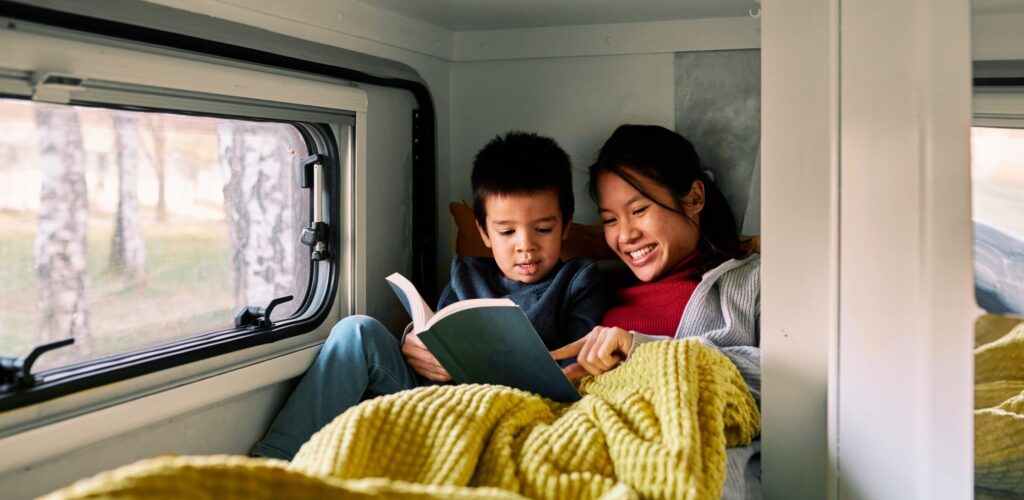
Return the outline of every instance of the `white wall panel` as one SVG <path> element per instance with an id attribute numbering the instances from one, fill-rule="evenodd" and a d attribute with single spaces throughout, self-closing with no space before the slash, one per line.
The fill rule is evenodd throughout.
<path id="1" fill-rule="evenodd" d="M 973 59 L 978 60 L 1019 60 L 1024 59 L 1024 12 L 999 12 L 975 16 L 972 21 Z"/>
<path id="2" fill-rule="evenodd" d="M 574 167 L 577 221 L 596 222 L 594 203 L 583 195 L 587 166 L 596 158 L 597 150 L 618 124 L 630 123 L 648 123 L 674 128 L 674 97 L 675 87 L 673 53 L 660 54 L 515 60 L 459 63 L 453 67 L 452 92 L 453 111 L 451 183 L 452 199 L 471 201 L 469 179 L 473 156 L 484 144 L 496 135 L 511 129 L 531 131 L 552 137 L 570 154 Z"/>
<path id="3" fill-rule="evenodd" d="M 786 2 L 768 2 L 764 7 L 762 31 L 761 213 L 762 243 L 761 341 L 763 378 L 762 387 L 762 474 L 765 498 L 814 499 L 835 498 L 834 476 L 839 456 L 834 440 L 835 426 L 835 381 L 830 379 L 836 361 L 839 245 L 838 234 L 839 173 L 838 168 L 838 0 L 806 0 Z"/>
<path id="4" fill-rule="evenodd" d="M 546 57 L 578 57 L 604 55 L 644 54 L 689 51 L 758 48 L 760 43 L 759 20 L 749 17 L 648 22 L 479 31 L 456 32 L 454 36 L 454 61 L 460 61 L 515 59 Z"/>
<path id="5" fill-rule="evenodd" d="M 136 429 L 113 428 L 119 431 L 108 439 L 56 456 L 50 460 L 0 475 L 0 489 L 5 499 L 12 500 L 34 498 L 100 472 L 143 459 L 169 454 L 186 455 L 219 454 L 246 454 L 250 446 L 263 435 L 274 415 L 258 409 L 279 407 L 290 392 L 291 384 L 272 385 L 233 399 L 220 399 L 203 409 L 189 413 L 176 414 L 159 420 L 148 426 Z M 95 423 L 96 427 L 113 427 L 116 422 Z"/>
<path id="6" fill-rule="evenodd" d="M 840 311 L 838 375 L 838 430 L 841 498 L 972 498 L 972 398 L 973 296 L 968 139 L 970 112 L 970 3 L 962 0 L 880 0 L 841 3 L 841 100 Z"/>
<path id="7" fill-rule="evenodd" d="M 372 104 L 367 117 L 367 151 L 366 203 L 369 209 L 366 215 L 367 255 L 366 288 L 367 292 L 365 313 L 382 321 L 393 332 L 400 333 L 408 317 L 384 278 L 392 273 L 399 272 L 412 277 L 412 248 L 410 244 L 412 232 L 412 116 L 416 103 L 412 95 L 402 90 L 377 87 L 364 87 Z"/>

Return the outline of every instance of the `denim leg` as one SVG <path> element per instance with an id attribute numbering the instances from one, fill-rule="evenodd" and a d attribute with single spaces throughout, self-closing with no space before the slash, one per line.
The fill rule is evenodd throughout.
<path id="1" fill-rule="evenodd" d="M 367 398 L 396 392 L 416 387 L 419 383 L 416 374 L 405 362 L 398 340 L 378 321 L 366 316 L 351 316 L 340 321 L 333 329 L 312 365 L 296 387 L 272 424 L 265 438 L 253 448 L 251 455 L 290 460 L 302 445 L 317 431 L 347 409 Z"/>

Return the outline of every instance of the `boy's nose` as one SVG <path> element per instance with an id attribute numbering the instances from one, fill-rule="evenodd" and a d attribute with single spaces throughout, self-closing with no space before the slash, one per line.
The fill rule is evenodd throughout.
<path id="1" fill-rule="evenodd" d="M 534 239 L 528 236 L 523 236 L 525 237 L 520 238 L 516 248 L 517 252 L 521 253 L 536 249 L 535 248 L 535 244 Z"/>

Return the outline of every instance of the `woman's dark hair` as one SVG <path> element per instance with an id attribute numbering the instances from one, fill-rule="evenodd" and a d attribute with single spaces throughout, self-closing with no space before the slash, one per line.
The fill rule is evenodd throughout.
<path id="1" fill-rule="evenodd" d="M 594 201 L 598 201 L 597 179 L 600 174 L 607 172 L 617 175 L 650 200 L 662 207 L 682 215 L 697 226 L 700 237 L 698 245 L 701 263 L 698 267 L 701 273 L 712 268 L 725 261 L 742 255 L 735 219 L 725 198 L 702 168 L 699 158 L 691 142 L 678 133 L 659 126 L 647 125 L 621 125 L 602 146 L 597 160 L 589 169 L 588 193 Z M 681 201 L 690 191 L 695 180 L 703 181 L 706 198 L 700 214 L 700 224 L 696 224 L 682 209 Z M 674 198 L 676 207 L 663 204 L 643 187 L 637 176 L 647 179 L 667 188 Z"/>
<path id="2" fill-rule="evenodd" d="M 475 156 L 471 177 L 474 216 L 481 227 L 486 228 L 485 202 L 491 196 L 529 195 L 547 191 L 553 192 L 558 198 L 562 218 L 563 228 L 567 227 L 574 214 L 574 198 L 572 184 L 571 162 L 569 156 L 553 139 L 532 133 L 517 131 L 510 131 L 491 140 Z"/>

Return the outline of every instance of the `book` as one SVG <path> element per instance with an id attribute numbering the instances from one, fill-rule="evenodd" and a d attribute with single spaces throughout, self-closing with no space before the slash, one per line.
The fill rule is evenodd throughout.
<path id="1" fill-rule="evenodd" d="M 443 308 L 435 313 L 426 303 L 413 284 L 400 274 L 395 273 L 385 278 L 412 319 L 414 332 L 451 376 L 454 382 L 504 385 L 532 392 L 556 401 L 571 402 L 581 399 L 579 393 L 554 360 L 523 310 L 507 298 L 462 300 Z"/>

